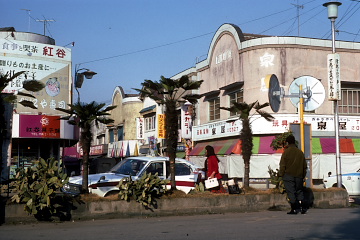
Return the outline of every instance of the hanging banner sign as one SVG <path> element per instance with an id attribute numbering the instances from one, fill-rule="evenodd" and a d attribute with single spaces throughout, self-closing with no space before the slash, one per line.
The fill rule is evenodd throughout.
<path id="1" fill-rule="evenodd" d="M 137 118 L 136 119 L 136 127 L 137 139 L 144 139 L 144 118 L 139 117 Z"/>
<path id="2" fill-rule="evenodd" d="M 341 90 L 340 69 L 340 58 L 339 54 L 328 54 L 327 58 L 328 74 L 328 100 L 333 101 L 337 101 L 341 100 Z"/>
<path id="3" fill-rule="evenodd" d="M 192 120 L 192 110 L 193 106 L 191 105 L 183 105 L 181 109 L 181 137 L 187 139 L 191 138 Z"/>

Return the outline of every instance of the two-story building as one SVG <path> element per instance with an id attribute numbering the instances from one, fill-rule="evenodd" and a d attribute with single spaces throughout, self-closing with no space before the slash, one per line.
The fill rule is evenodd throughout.
<path id="1" fill-rule="evenodd" d="M 1 58 L 0 56 L 0 74 L 11 76 L 15 73 L 23 71 L 25 72 L 9 83 L 7 87 L 3 90 L 2 94 L 24 92 L 23 86 L 23 82 L 30 79 L 44 83 L 45 88 L 38 92 L 32 93 L 36 98 L 22 96 L 18 95 L 18 101 L 25 99 L 33 102 L 37 109 L 34 109 L 17 104 L 9 107 L 10 111 L 7 114 L 9 124 L 7 131 L 10 135 L 6 140 L 6 144 L 2 146 L 4 155 L 2 165 L 1 181 L 6 180 L 15 173 L 15 168 L 30 166 L 33 160 L 40 158 L 46 159 L 52 157 L 60 160 L 62 148 L 73 145 L 77 141 L 78 137 L 76 129 L 64 120 L 59 120 L 59 116 L 65 115 L 54 108 L 66 108 L 68 103 L 72 103 L 71 53 L 71 49 L 55 45 L 55 40 L 47 36 L 33 33 L 22 32 L 18 32 L 13 28 L 2 28 L 0 31 Z"/>
<path id="2" fill-rule="evenodd" d="M 261 36 L 244 34 L 238 26 L 231 24 L 223 24 L 216 32 L 211 42 L 206 59 L 197 63 L 195 67 L 191 69 L 191 73 L 198 80 L 204 80 L 199 92 L 203 96 L 196 108 L 196 120 L 192 129 L 192 140 L 195 146 L 191 153 L 191 160 L 201 165 L 204 159 L 204 147 L 209 144 L 214 146 L 221 159 L 221 171 L 231 177 L 242 177 L 244 168 L 240 150 L 239 133 L 241 129 L 241 122 L 238 115 L 219 108 L 230 107 L 232 101 L 251 103 L 257 101 L 261 103 L 269 102 L 269 77 L 273 74 L 277 77 L 279 86 L 283 91 L 276 113 L 269 107 L 264 109 L 275 117 L 274 121 L 269 122 L 254 115 L 251 123 L 254 136 L 254 146 L 250 174 L 250 178 L 268 178 L 268 165 L 276 170 L 281 154 L 269 148 L 274 135 L 288 131 L 291 123 L 299 123 L 299 85 L 310 90 L 311 94 L 305 98 L 305 107 L 304 122 L 311 126 L 311 133 L 309 139 L 311 143 L 311 170 L 313 179 L 321 179 L 330 171 L 334 173 L 336 168 L 335 151 L 334 102 L 328 100 L 330 87 L 328 79 L 329 60 L 328 55 L 332 53 L 332 40 L 293 37 Z M 360 168 L 359 154 L 360 104 L 360 43 L 352 42 L 336 41 L 336 50 L 340 57 L 341 95 L 339 105 L 340 145 L 343 172 L 355 171 Z M 187 70 L 176 75 L 175 78 L 188 73 Z"/>

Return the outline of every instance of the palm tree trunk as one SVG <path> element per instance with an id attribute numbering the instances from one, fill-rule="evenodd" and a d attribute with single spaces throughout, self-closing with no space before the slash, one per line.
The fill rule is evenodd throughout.
<path id="1" fill-rule="evenodd" d="M 174 101 L 169 101 L 166 105 L 165 115 L 166 117 L 166 122 L 167 152 L 169 157 L 170 167 L 170 174 L 171 190 L 176 190 L 175 172 L 175 162 L 177 145 L 178 133 L 178 115 L 176 109 L 176 102 Z"/>
<path id="2" fill-rule="evenodd" d="M 242 121 L 243 127 L 240 134 L 240 138 L 242 142 L 242 152 L 244 163 L 245 168 L 244 171 L 244 176 L 243 183 L 245 188 L 249 188 L 249 182 L 250 164 L 250 160 L 252 153 L 253 143 L 252 138 L 253 140 L 252 133 L 249 118 L 243 118 Z"/>
<path id="3" fill-rule="evenodd" d="M 89 156 L 91 144 L 91 139 L 87 138 L 85 131 L 83 132 L 82 133 L 82 142 L 81 140 L 83 152 L 82 173 L 82 191 L 84 194 L 88 194 L 89 193 L 88 186 L 88 182 L 89 166 Z"/>
<path id="4" fill-rule="evenodd" d="M 243 185 L 245 188 L 249 188 L 249 181 L 250 165 L 250 161 L 248 160 L 244 160 L 244 174 Z"/>

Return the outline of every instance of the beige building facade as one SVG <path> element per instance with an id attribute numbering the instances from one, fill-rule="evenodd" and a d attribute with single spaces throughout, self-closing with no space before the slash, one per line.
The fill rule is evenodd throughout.
<path id="1" fill-rule="evenodd" d="M 243 167 L 239 165 L 234 167 L 235 162 L 242 158 L 239 154 L 239 133 L 241 129 L 241 123 L 238 115 L 220 109 L 220 107 L 230 107 L 232 101 L 251 103 L 257 101 L 261 104 L 269 101 L 269 76 L 275 75 L 278 80 L 281 95 L 278 112 L 274 112 L 270 106 L 264 109 L 276 118 L 269 122 L 255 115 L 252 119 L 252 128 L 254 136 L 254 144 L 252 162 L 254 171 L 250 171 L 250 177 L 257 178 L 268 178 L 268 167 L 277 168 L 280 154 L 270 148 L 270 144 L 275 135 L 288 131 L 291 123 L 300 123 L 298 104 L 299 100 L 300 84 L 303 90 L 310 90 L 308 95 L 303 95 L 305 104 L 304 122 L 310 125 L 311 129 L 309 139 L 311 148 L 308 157 L 312 160 L 311 165 L 312 173 L 314 178 L 321 178 L 329 171 L 335 172 L 335 144 L 334 110 L 333 101 L 329 101 L 329 82 L 328 75 L 329 67 L 328 54 L 332 53 L 332 40 L 291 37 L 263 36 L 244 34 L 238 26 L 230 24 L 223 24 L 216 32 L 210 44 L 207 58 L 197 63 L 195 67 L 191 69 L 191 74 L 196 76 L 196 80 L 204 80 L 199 92 L 203 96 L 196 107 L 196 120 L 192 129 L 192 139 L 194 147 L 190 154 L 191 160 L 201 164 L 204 159 L 204 148 L 207 144 L 214 145 L 217 152 L 222 160 L 221 170 L 231 177 L 241 177 L 243 173 Z M 343 146 L 345 141 L 341 141 L 341 147 L 344 171 L 356 171 L 360 166 L 360 161 L 355 161 L 355 156 L 358 152 L 358 139 L 360 131 L 360 43 L 336 41 L 336 52 L 340 57 L 341 100 L 339 100 L 339 115 L 340 135 L 341 139 L 351 139 L 345 143 L 353 146 Z M 177 78 L 185 74 L 189 74 L 189 69 L 172 77 Z"/>

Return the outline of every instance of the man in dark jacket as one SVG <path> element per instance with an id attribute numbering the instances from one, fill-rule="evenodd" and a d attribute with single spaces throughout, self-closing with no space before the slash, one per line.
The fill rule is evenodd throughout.
<path id="1" fill-rule="evenodd" d="M 295 142 L 295 137 L 292 135 L 290 135 L 286 138 L 287 146 L 281 157 L 280 163 L 279 176 L 282 177 L 289 202 L 291 206 L 291 211 L 287 214 L 297 214 L 300 210 L 302 214 L 305 214 L 307 210 L 304 201 L 303 185 L 306 174 L 307 165 L 305 159 L 304 154 L 301 150 L 296 147 Z"/>

